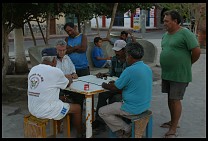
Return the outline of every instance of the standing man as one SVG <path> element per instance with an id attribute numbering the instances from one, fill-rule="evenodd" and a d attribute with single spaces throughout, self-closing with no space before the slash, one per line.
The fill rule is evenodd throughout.
<path id="1" fill-rule="evenodd" d="M 55 67 L 56 65 L 56 56 L 57 56 L 55 48 L 46 48 L 42 50 L 42 63 L 33 67 L 32 68 L 28 75 L 28 108 L 30 113 L 38 118 L 60 120 L 68 113 L 72 113 L 75 119 L 73 123 L 74 126 L 77 130 L 77 137 L 81 137 L 81 108 L 79 104 L 74 104 L 63 102 L 59 99 L 59 97 L 60 89 L 64 89 L 69 86 L 72 82 L 72 79 L 67 79 L 64 75 L 64 74 L 60 69 Z"/>
<path id="2" fill-rule="evenodd" d="M 144 64 L 145 63 L 141 60 L 144 54 L 144 52 L 143 48 L 140 44 L 136 42 L 137 43 L 128 43 L 126 46 L 126 60 L 129 66 L 124 70 L 120 76 L 113 84 L 113 82 L 106 84 L 108 83 L 102 83 L 102 87 L 111 91 L 117 91 L 122 90 L 122 101 L 120 102 L 115 102 L 111 104 L 104 106 L 99 109 L 99 114 L 100 116 L 105 122 L 112 131 L 113 133 L 114 131 L 118 138 L 127 138 L 131 136 L 131 125 L 127 124 L 122 118 L 122 116 L 126 116 L 131 115 L 140 114 L 145 111 L 149 109 L 150 107 L 152 96 L 152 71 L 148 65 Z"/>
<path id="3" fill-rule="evenodd" d="M 81 33 L 77 32 L 76 27 L 73 23 L 69 22 L 64 25 L 64 29 L 69 36 L 65 38 L 65 40 L 67 44 L 67 52 L 66 52 L 69 56 L 75 66 L 76 72 L 78 76 L 79 77 L 87 75 L 90 75 L 90 71 L 89 69 L 88 62 L 86 54 L 87 46 L 87 37 Z M 77 96 L 79 100 L 79 102 L 83 110 L 83 107 L 84 95 L 80 94 L 77 94 Z"/>
<path id="4" fill-rule="evenodd" d="M 163 36 L 161 44 L 162 50 L 160 56 L 160 61 L 162 72 L 161 76 L 162 78 L 162 93 L 168 93 L 168 105 L 170 112 L 171 120 L 162 124 L 160 127 L 169 128 L 164 137 L 166 138 L 177 137 L 177 131 L 176 131 L 181 114 L 182 110 L 181 99 L 182 101 L 188 83 L 192 81 L 192 73 L 191 68 L 193 63 L 194 63 L 199 59 L 200 55 L 200 50 L 198 42 L 196 37 L 191 31 L 181 27 L 180 25 L 181 21 L 181 15 L 176 11 L 173 10 L 165 12 L 164 20 L 164 25 L 167 31 Z"/>

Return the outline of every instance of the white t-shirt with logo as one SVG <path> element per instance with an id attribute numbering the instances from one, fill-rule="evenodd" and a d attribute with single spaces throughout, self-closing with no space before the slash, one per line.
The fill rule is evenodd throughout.
<path id="1" fill-rule="evenodd" d="M 28 77 L 28 105 L 29 111 L 30 113 L 38 118 L 45 118 L 52 119 L 58 116 L 60 113 L 63 107 L 63 103 L 59 98 L 60 89 L 64 89 L 66 88 L 69 81 L 64 75 L 64 73 L 58 68 L 43 64 L 38 64 L 40 65 L 35 66 L 31 69 L 29 74 Z"/>

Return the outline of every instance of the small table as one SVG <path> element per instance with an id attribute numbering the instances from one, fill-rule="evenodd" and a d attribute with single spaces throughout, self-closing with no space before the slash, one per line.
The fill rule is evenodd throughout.
<path id="1" fill-rule="evenodd" d="M 118 78 L 116 77 L 107 77 L 107 79 L 98 78 L 94 75 L 86 75 L 88 76 L 83 76 L 78 78 L 78 79 L 73 80 L 73 83 L 70 85 L 71 86 L 65 89 L 66 90 L 75 92 L 86 95 L 85 96 L 86 102 L 86 138 L 91 138 L 92 136 L 92 121 L 94 118 L 94 94 L 97 94 L 102 92 L 107 91 L 106 89 L 102 88 L 102 83 L 104 82 L 108 83 L 108 82 L 113 80 L 114 81 Z M 89 90 L 84 90 L 84 86 L 85 84 L 89 84 Z"/>

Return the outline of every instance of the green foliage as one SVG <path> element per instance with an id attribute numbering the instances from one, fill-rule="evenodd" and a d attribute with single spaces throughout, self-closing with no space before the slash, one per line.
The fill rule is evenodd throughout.
<path id="1" fill-rule="evenodd" d="M 153 7 L 151 6 L 154 6 L 154 3 L 118 3 L 117 11 L 118 11 L 122 13 L 124 13 L 130 10 L 133 14 L 134 13 L 136 8 L 146 9 L 147 10 Z M 95 3 L 96 6 L 94 12 L 95 13 L 99 16 L 106 15 L 104 16 L 111 17 L 112 15 L 112 14 L 114 3 Z"/>
<path id="2" fill-rule="evenodd" d="M 158 5 L 163 8 L 166 8 L 168 10 L 177 10 L 183 18 L 185 18 L 189 20 L 190 20 L 190 3 L 159 3 Z"/>
<path id="3" fill-rule="evenodd" d="M 57 8 L 57 4 L 51 3 L 3 3 L 2 6 L 2 23 L 8 26 L 13 26 L 13 28 L 18 27 L 23 27 L 24 23 L 25 23 L 28 21 L 33 21 L 37 19 L 41 22 L 44 22 L 46 18 L 46 14 L 50 11 L 53 16 L 55 17 L 55 15 L 59 15 L 59 11 L 55 8 Z"/>

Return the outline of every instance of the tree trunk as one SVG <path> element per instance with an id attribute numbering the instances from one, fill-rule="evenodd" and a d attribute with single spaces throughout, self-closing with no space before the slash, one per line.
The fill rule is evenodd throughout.
<path id="1" fill-rule="evenodd" d="M 83 21 L 82 29 L 82 33 L 85 34 L 86 34 L 86 20 Z"/>
<path id="2" fill-rule="evenodd" d="M 108 30 L 106 38 L 109 38 L 110 36 L 110 32 L 111 32 L 114 21 L 117 9 L 118 3 L 115 3 L 113 9 L 111 20 L 109 30 Z"/>
<path id="3" fill-rule="evenodd" d="M 37 45 L 35 37 L 33 33 L 33 32 L 30 22 L 29 21 L 27 22 L 30 30 L 30 31 L 33 41 L 35 47 Z"/>
<path id="4" fill-rule="evenodd" d="M 15 71 L 17 74 L 21 74 L 28 73 L 29 71 L 26 58 L 25 54 L 25 50 L 23 42 L 24 40 L 23 36 L 23 32 L 22 28 L 15 28 L 14 31 L 14 44 L 15 60 Z"/>
<path id="5" fill-rule="evenodd" d="M 80 21 L 80 17 L 81 16 L 77 15 L 78 27 L 78 32 L 81 33 Z"/>
<path id="6" fill-rule="evenodd" d="M 2 92 L 3 96 L 5 94 L 7 94 L 7 85 L 5 79 L 8 67 L 9 61 L 9 41 L 8 43 L 9 32 L 5 30 L 8 29 L 4 27 L 2 22 L 2 40 L 3 38 L 2 43 Z"/>
<path id="7" fill-rule="evenodd" d="M 50 33 L 50 21 L 51 13 L 49 13 L 51 12 L 47 13 L 46 27 L 46 40 L 45 41 L 47 42 L 45 42 L 47 46 L 48 44 Z"/>
<path id="8" fill-rule="evenodd" d="M 42 36 L 45 44 L 46 44 L 46 40 L 41 27 L 39 22 L 37 18 L 36 19 L 36 20 L 38 24 L 38 26 L 40 30 Z"/>
<path id="9" fill-rule="evenodd" d="M 98 36 L 100 36 L 99 29 L 98 16 L 94 17 L 96 18 L 97 30 Z"/>

